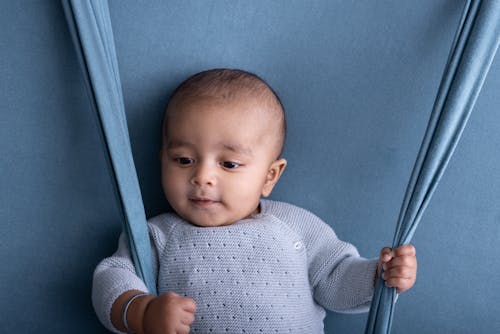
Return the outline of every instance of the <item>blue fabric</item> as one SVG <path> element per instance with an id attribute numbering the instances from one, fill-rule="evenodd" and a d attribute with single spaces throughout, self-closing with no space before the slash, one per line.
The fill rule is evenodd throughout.
<path id="1" fill-rule="evenodd" d="M 92 107 L 96 113 L 104 141 L 104 145 L 123 218 L 124 228 L 129 240 L 132 255 L 137 274 L 145 283 L 151 293 L 156 293 L 155 280 L 153 276 L 152 258 L 144 208 L 130 144 L 120 80 L 107 1 L 98 0 L 80 1 L 63 1 L 67 19 L 86 82 Z"/>
<path id="2" fill-rule="evenodd" d="M 471 112 L 500 42 L 500 0 L 485 0 L 483 1 L 467 1 L 461 21 L 454 41 L 435 101 L 428 126 L 408 185 L 400 212 L 392 247 L 396 247 L 409 243 L 455 148 Z M 371 307 L 365 333 L 390 333 L 395 304 L 396 293 L 395 288 L 389 288 L 384 285 L 383 280 L 379 276 Z"/>

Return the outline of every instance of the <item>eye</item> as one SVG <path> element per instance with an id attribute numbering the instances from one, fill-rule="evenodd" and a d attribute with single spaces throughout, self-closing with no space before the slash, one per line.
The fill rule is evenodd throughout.
<path id="1" fill-rule="evenodd" d="M 176 158 L 175 160 L 179 165 L 186 166 L 191 165 L 194 161 L 195 160 L 190 158 L 184 157 L 179 157 L 181 158 Z"/>
<path id="2" fill-rule="evenodd" d="M 240 166 L 240 164 L 232 161 L 225 161 L 221 163 L 222 166 L 227 169 L 234 169 Z"/>

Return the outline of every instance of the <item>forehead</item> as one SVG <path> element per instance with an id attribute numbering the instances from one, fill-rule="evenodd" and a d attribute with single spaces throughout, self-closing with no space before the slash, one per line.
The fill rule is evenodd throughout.
<path id="1" fill-rule="evenodd" d="M 172 147 L 189 142 L 192 138 L 207 141 L 219 141 L 218 145 L 224 146 L 229 150 L 233 149 L 245 152 L 245 147 L 250 147 L 263 142 L 267 143 L 276 131 L 276 118 L 260 101 L 248 99 L 241 99 L 230 101 L 211 98 L 204 98 L 187 101 L 170 106 L 165 117 L 164 134 L 164 140 L 168 142 L 168 146 Z"/>
<path id="2" fill-rule="evenodd" d="M 179 101 L 173 105 L 169 106 L 165 115 L 165 126 L 170 126 L 171 131 L 173 126 L 186 122 L 202 122 L 206 119 L 215 118 L 219 119 L 221 123 L 233 123 L 232 125 L 237 128 L 248 129 L 255 125 L 255 130 L 264 130 L 270 126 L 279 124 L 278 113 L 269 106 L 265 101 L 249 97 L 246 98 L 232 99 L 213 97 L 201 97 L 199 98 Z"/>
<path id="3" fill-rule="evenodd" d="M 231 141 L 217 141 L 213 148 L 214 148 L 218 151 L 224 151 L 246 156 L 249 157 L 255 157 L 255 152 L 252 145 L 248 145 L 248 142 L 242 143 L 237 140 L 233 140 Z M 177 138 L 173 138 L 168 140 L 166 146 L 167 150 L 186 149 L 184 148 L 196 150 L 199 148 L 198 142 L 190 140 L 180 140 Z M 211 143 L 204 143 L 210 145 L 210 144 Z"/>

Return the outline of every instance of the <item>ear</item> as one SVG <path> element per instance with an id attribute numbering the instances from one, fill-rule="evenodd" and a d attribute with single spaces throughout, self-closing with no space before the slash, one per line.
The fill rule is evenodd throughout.
<path id="1" fill-rule="evenodd" d="M 263 197 L 268 197 L 271 193 L 275 185 L 283 173 L 287 164 L 287 160 L 280 158 L 272 163 L 267 173 L 265 182 L 263 186 L 262 193 L 261 193 Z"/>

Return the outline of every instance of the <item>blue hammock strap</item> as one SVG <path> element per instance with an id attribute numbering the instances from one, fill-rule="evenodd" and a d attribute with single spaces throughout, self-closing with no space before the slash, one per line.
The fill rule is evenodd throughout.
<path id="1" fill-rule="evenodd" d="M 129 246 L 137 275 L 143 280 L 150 293 L 156 294 L 156 282 L 153 269 L 151 249 L 145 213 L 138 180 L 133 159 L 126 119 L 120 79 L 108 5 L 107 0 L 63 0 L 63 4 L 70 31 L 81 66 L 91 105 L 96 114 L 103 144 L 113 181 L 125 232 L 129 241 Z"/>
<path id="2" fill-rule="evenodd" d="M 500 0 L 473 0 L 466 3 L 438 91 L 428 125 L 408 184 L 398 220 L 393 242 L 393 248 L 410 242 L 426 207 L 452 155 L 472 110 L 500 42 Z M 396 293 L 394 288 L 387 288 L 380 276 L 377 283 L 365 331 L 366 334 L 385 334 L 390 333 L 395 305 Z"/>

